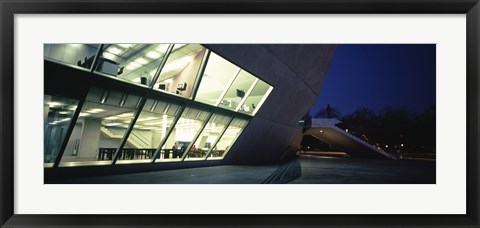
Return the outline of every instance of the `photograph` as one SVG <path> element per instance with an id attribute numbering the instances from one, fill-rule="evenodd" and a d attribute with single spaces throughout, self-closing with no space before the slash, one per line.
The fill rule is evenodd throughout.
<path id="1" fill-rule="evenodd" d="M 44 89 L 43 106 L 44 134 L 43 163 L 45 184 L 436 184 L 436 44 L 313 44 L 161 43 L 45 43 L 43 47 L 44 61 Z"/>
<path id="2" fill-rule="evenodd" d="M 293 228 L 320 227 L 480 227 L 479 169 L 480 53 L 480 0 L 410 0 L 274 1 L 210 1 L 116 0 L 82 1 L 48 0 L 22 1 L 0 0 L 1 23 L 0 92 L 0 180 L 0 227 L 231 227 L 254 228 L 277 227 Z"/>

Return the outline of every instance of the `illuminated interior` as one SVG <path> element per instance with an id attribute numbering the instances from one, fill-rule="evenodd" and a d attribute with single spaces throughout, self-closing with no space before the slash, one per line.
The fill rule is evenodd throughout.
<path id="1" fill-rule="evenodd" d="M 95 87 L 90 88 L 78 116 L 74 116 L 79 100 L 57 96 L 45 95 L 45 107 L 49 108 L 45 115 L 45 167 L 52 167 L 57 155 L 62 154 L 59 166 L 99 165 L 164 162 L 203 161 L 213 159 L 224 159 L 245 127 L 267 98 L 273 87 L 255 76 L 199 44 L 105 44 L 101 45 L 85 44 L 45 44 L 45 59 L 71 67 L 90 71 L 97 76 L 115 79 L 138 87 L 146 92 L 142 94 Z M 63 130 L 60 135 L 54 126 L 62 126 Z M 66 132 L 70 126 L 71 133 L 67 139 Z M 59 151 L 65 139 L 64 151 Z"/>

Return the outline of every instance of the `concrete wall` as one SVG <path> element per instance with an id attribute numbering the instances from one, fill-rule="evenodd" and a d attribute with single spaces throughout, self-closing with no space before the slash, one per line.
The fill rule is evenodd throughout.
<path id="1" fill-rule="evenodd" d="M 335 52 L 336 45 L 233 45 L 206 45 L 211 50 L 245 69 L 274 87 L 273 91 L 234 145 L 225 159 L 226 163 L 242 164 L 278 161 L 287 150 L 292 150 L 298 147 L 301 141 L 302 129 L 298 126 L 298 122 L 309 110 L 317 99 L 322 85 Z"/>

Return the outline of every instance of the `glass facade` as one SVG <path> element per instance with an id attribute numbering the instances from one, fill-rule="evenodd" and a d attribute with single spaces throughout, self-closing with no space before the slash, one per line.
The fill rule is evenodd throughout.
<path id="1" fill-rule="evenodd" d="M 197 101 L 212 105 L 217 106 L 223 96 L 239 72 L 240 68 L 224 59 L 215 53 L 211 53 L 200 84 L 197 95 L 195 99 Z"/>
<path id="2" fill-rule="evenodd" d="M 169 46 L 168 44 L 108 44 L 103 47 L 102 55 L 98 59 L 98 63 L 95 70 L 96 72 L 116 77 L 135 83 L 147 86 L 151 83 L 161 63 L 164 58 Z"/>
<path id="3" fill-rule="evenodd" d="M 124 151 L 129 153 L 131 156 L 126 159 L 117 161 L 117 164 L 144 162 L 150 162 L 153 158 L 155 152 L 167 135 L 171 127 L 175 117 L 179 115 L 181 108 L 179 104 L 165 102 L 152 99 L 148 99 L 133 128 L 124 147 Z M 157 158 L 161 158 L 158 155 Z"/>
<path id="4" fill-rule="evenodd" d="M 172 161 L 181 161 L 183 157 L 187 156 L 188 149 L 195 137 L 202 127 L 204 122 L 209 118 L 210 114 L 208 111 L 190 107 L 186 107 L 178 121 L 172 130 L 168 138 L 165 143 L 162 147 L 160 158 L 155 161 L 157 162 Z"/>
<path id="5" fill-rule="evenodd" d="M 223 159 L 229 151 L 231 147 L 235 141 L 240 135 L 241 133 L 248 123 L 248 121 L 243 119 L 237 119 L 237 118 L 233 120 L 224 133 L 221 137 L 219 141 L 216 143 L 208 157 L 209 160 L 219 159 Z"/>
<path id="6" fill-rule="evenodd" d="M 268 96 L 272 90 L 274 88 L 269 85 L 261 80 L 257 80 L 257 82 L 254 87 L 252 91 L 248 94 L 248 96 L 239 109 L 239 112 L 251 115 L 255 115 L 255 114 L 264 101 Z"/>
<path id="7" fill-rule="evenodd" d="M 89 70 L 92 66 L 100 45 L 98 44 L 44 44 L 44 58 L 47 60 L 58 62 L 74 67 L 84 70 Z"/>
<path id="8" fill-rule="evenodd" d="M 205 160 L 208 153 L 212 148 L 214 144 L 222 133 L 229 122 L 231 121 L 232 117 L 215 113 L 211 117 L 207 124 L 204 128 L 202 132 L 196 140 L 194 144 L 189 149 L 189 151 L 185 160 Z"/>
<path id="9" fill-rule="evenodd" d="M 45 95 L 45 144 L 44 162 L 46 167 L 58 166 L 101 165 L 139 163 L 193 161 L 224 158 L 251 118 L 256 113 L 273 88 L 265 82 L 215 53 L 198 44 L 44 44 L 45 59 L 79 69 L 93 72 L 94 76 L 118 79 L 126 83 L 135 84 L 142 95 L 95 86 L 91 86 L 85 99 L 75 123 L 71 122 L 79 101 L 55 96 Z M 53 164 L 58 154 L 63 154 L 59 164 Z M 66 148 L 62 153 L 59 149 L 66 139 Z M 70 135 L 66 134 L 69 127 L 74 128 Z"/>
<path id="10" fill-rule="evenodd" d="M 139 96 L 106 89 L 92 88 L 88 94 L 65 150 L 59 166 L 82 165 L 99 165 L 110 164 L 116 151 L 122 140 L 129 124 L 132 120 L 136 108 L 140 100 Z M 119 159 L 129 159 L 131 155 L 123 152 L 119 155 Z"/>
<path id="11" fill-rule="evenodd" d="M 57 156 L 64 139 L 74 113 L 77 107 L 78 100 L 55 96 L 49 95 L 45 95 L 44 98 L 44 164 L 47 166 L 51 166 L 55 160 Z"/>
<path id="12" fill-rule="evenodd" d="M 192 94 L 197 75 L 206 52 L 206 50 L 203 46 L 196 44 L 174 44 L 172 51 L 163 67 L 159 77 L 154 86 L 154 89 L 178 95 L 183 97 L 190 98 Z"/>
<path id="13" fill-rule="evenodd" d="M 218 107 L 226 108 L 231 110 L 236 111 L 241 107 L 243 108 L 243 103 L 244 99 L 250 92 L 255 84 L 258 80 L 254 76 L 243 70 L 242 69 L 230 87 L 221 101 Z"/>

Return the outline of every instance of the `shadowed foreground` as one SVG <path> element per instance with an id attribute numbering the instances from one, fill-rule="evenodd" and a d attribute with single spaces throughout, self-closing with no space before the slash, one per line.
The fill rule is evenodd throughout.
<path id="1" fill-rule="evenodd" d="M 436 165 L 435 160 L 380 160 L 358 159 L 335 157 L 331 157 L 308 155 L 304 155 L 301 159 L 301 168 L 302 176 L 289 183 L 294 184 L 411 184 L 434 184 L 436 181 Z"/>
<path id="2" fill-rule="evenodd" d="M 436 179 L 435 170 L 435 160 L 377 160 L 309 155 L 303 155 L 298 159 L 282 165 L 260 166 L 218 166 L 139 173 L 65 180 L 56 183 L 69 184 L 258 184 L 262 183 L 267 184 L 367 184 L 434 184 Z"/>

